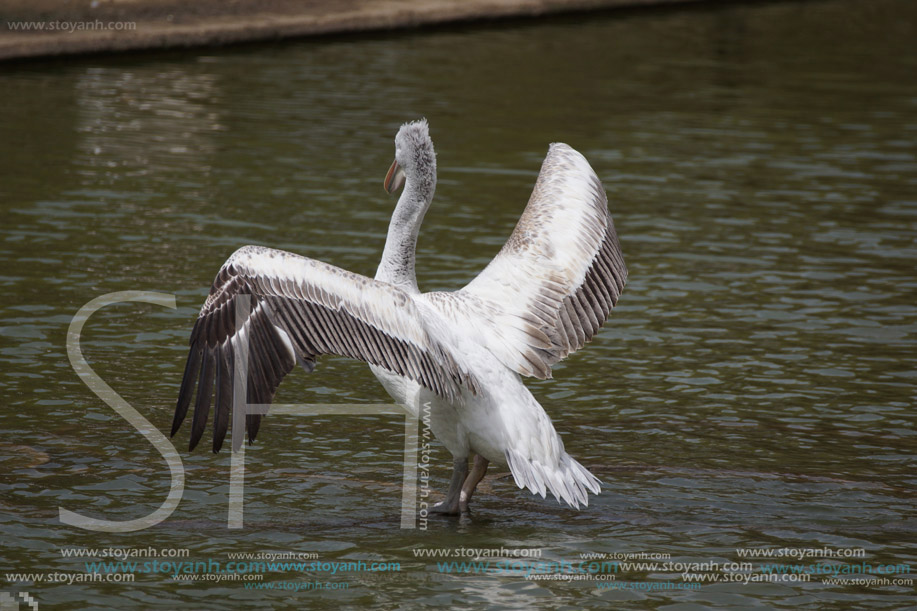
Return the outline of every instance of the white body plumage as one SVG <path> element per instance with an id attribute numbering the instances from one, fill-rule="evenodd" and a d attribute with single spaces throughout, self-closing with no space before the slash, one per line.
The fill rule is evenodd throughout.
<path id="1" fill-rule="evenodd" d="M 551 377 L 551 366 L 589 341 L 601 327 L 623 290 L 627 274 L 602 185 L 584 157 L 564 144 L 552 144 L 529 202 L 509 240 L 487 268 L 463 289 L 455 292 L 419 293 L 414 266 L 417 234 L 436 187 L 436 160 L 425 120 L 404 125 L 396 137 L 396 160 L 384 181 L 387 191 L 405 185 L 390 224 L 385 247 L 375 280 L 321 262 L 282 251 L 250 246 L 237 250 L 221 268 L 192 333 L 190 352 L 173 423 L 173 436 L 187 413 L 194 388 L 198 387 L 190 444 L 193 449 L 203 434 L 215 389 L 214 452 L 223 444 L 231 410 L 240 408 L 231 388 L 240 373 L 240 349 L 246 348 L 246 402 L 269 404 L 280 381 L 298 362 L 311 372 L 320 354 L 337 354 L 366 361 L 393 399 L 417 416 L 429 405 L 432 432 L 455 457 L 452 481 L 443 511 L 464 510 L 489 461 L 508 465 L 517 484 L 543 496 L 548 492 L 574 507 L 588 504 L 587 492 L 600 493 L 599 481 L 567 453 L 546 412 L 523 384 L 521 376 Z M 240 295 L 253 301 L 241 325 L 236 317 Z M 261 416 L 248 415 L 245 426 L 251 441 L 257 432 Z M 472 454 L 477 458 L 469 475 L 467 461 Z"/>

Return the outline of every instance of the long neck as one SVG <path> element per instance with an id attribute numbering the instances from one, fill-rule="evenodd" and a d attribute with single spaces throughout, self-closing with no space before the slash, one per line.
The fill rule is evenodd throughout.
<path id="1" fill-rule="evenodd" d="M 432 200 L 436 181 L 434 177 L 420 180 L 407 179 L 389 225 L 385 246 L 375 279 L 387 282 L 411 293 L 419 293 L 416 281 L 415 268 L 415 257 L 417 236 L 425 214 Z"/>

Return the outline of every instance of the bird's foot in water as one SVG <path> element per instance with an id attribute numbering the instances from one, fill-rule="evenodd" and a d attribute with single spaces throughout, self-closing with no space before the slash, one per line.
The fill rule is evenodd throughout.
<path id="1" fill-rule="evenodd" d="M 463 515 L 470 513 L 469 507 L 470 497 L 463 488 L 460 494 L 458 506 L 459 506 L 459 512 Z"/>
<path id="2" fill-rule="evenodd" d="M 453 472 L 449 488 L 444 500 L 433 505 L 430 509 L 430 513 L 435 513 L 443 515 L 458 515 L 460 512 L 460 503 L 462 499 L 462 488 L 468 473 L 468 467 L 467 456 L 455 458 L 453 462 Z"/>
<path id="3" fill-rule="evenodd" d="M 467 505 L 464 510 L 460 509 L 460 505 L 457 499 L 449 504 L 448 499 L 435 504 L 429 509 L 430 513 L 434 513 L 442 515 L 458 515 L 463 512 L 467 512 Z"/>
<path id="4" fill-rule="evenodd" d="M 475 455 L 474 462 L 474 468 L 471 473 L 467 473 L 467 462 L 464 458 L 456 459 L 452 482 L 445 500 L 432 506 L 429 512 L 445 515 L 465 515 L 469 513 L 469 503 L 477 485 L 483 478 L 488 467 L 489 461 L 479 455 Z"/>
<path id="5" fill-rule="evenodd" d="M 450 503 L 448 499 L 435 504 L 429 509 L 430 513 L 437 513 L 443 515 L 465 515 L 470 513 L 469 506 L 469 499 L 463 491 L 457 500 Z"/>

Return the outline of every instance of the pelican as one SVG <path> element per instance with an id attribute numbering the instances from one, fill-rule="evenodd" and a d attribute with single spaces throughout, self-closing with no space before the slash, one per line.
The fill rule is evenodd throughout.
<path id="1" fill-rule="evenodd" d="M 428 413 L 432 432 L 453 456 L 453 470 L 446 498 L 432 508 L 436 513 L 466 513 L 473 494 L 491 462 L 508 467 L 517 485 L 545 498 L 547 492 L 576 509 L 588 505 L 588 493 L 600 494 L 600 481 L 567 452 L 547 413 L 524 385 L 521 376 L 550 379 L 553 365 L 592 339 L 618 301 L 628 275 L 603 186 L 584 156 L 563 143 L 551 144 L 528 203 L 508 241 L 486 268 L 465 287 L 455 292 L 419 292 L 415 274 L 415 250 L 419 230 L 436 188 L 436 158 L 427 122 L 423 119 L 402 125 L 395 138 L 395 158 L 383 183 L 390 195 L 403 187 L 390 222 L 380 264 L 373 279 L 313 259 L 260 246 L 240 247 L 221 267 L 192 330 L 188 357 L 173 419 L 172 436 L 181 428 L 197 386 L 189 449 L 193 450 L 203 436 L 214 392 L 213 451 L 218 453 L 225 438 L 231 413 L 238 414 L 244 403 L 270 405 L 280 381 L 298 364 L 311 373 L 320 355 L 337 355 L 365 361 L 393 399 L 415 416 Z M 262 415 L 247 412 L 244 419 L 235 420 L 253 443 Z M 245 380 L 242 392 L 233 392 L 236 379 Z"/>

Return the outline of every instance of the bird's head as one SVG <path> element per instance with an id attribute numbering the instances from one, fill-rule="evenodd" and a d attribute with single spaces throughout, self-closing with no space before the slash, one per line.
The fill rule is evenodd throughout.
<path id="1" fill-rule="evenodd" d="M 434 147 L 430 137 L 428 123 L 424 118 L 401 126 L 395 138 L 395 159 L 384 180 L 384 188 L 389 193 L 394 193 L 403 185 L 406 179 L 418 183 L 435 182 L 436 176 L 436 161 Z"/>

